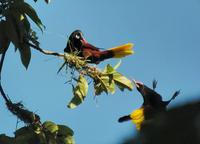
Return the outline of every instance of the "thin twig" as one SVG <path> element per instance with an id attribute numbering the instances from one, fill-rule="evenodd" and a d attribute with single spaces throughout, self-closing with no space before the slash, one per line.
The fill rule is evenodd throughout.
<path id="1" fill-rule="evenodd" d="M 37 50 L 46 55 L 51 55 L 60 57 L 64 57 L 64 54 L 51 51 L 45 50 L 35 45 L 28 42 L 26 42 L 28 45 Z"/>

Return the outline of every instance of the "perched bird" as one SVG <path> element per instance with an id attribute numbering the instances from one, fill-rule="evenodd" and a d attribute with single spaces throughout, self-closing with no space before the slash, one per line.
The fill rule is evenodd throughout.
<path id="1" fill-rule="evenodd" d="M 90 63 L 95 63 L 97 64 L 106 59 L 113 58 L 120 58 L 133 54 L 133 49 L 132 51 L 133 44 L 131 43 L 129 43 L 119 46 L 106 50 L 103 51 L 87 42 L 83 36 L 83 33 L 79 30 L 75 30 L 70 36 L 65 49 L 64 48 L 64 52 L 69 53 L 74 53 L 76 52 L 78 56 L 83 57 Z"/>
<path id="2" fill-rule="evenodd" d="M 156 92 L 155 90 L 157 83 L 158 82 L 154 80 L 153 83 L 153 90 L 142 83 L 134 80 L 134 82 L 139 93 L 142 95 L 143 99 L 143 103 L 141 107 L 139 109 L 135 110 L 130 114 L 119 118 L 118 122 L 123 122 L 125 121 L 132 120 L 135 125 L 136 123 L 136 127 L 139 131 L 140 130 L 142 123 L 146 120 L 152 119 L 154 116 L 160 112 L 166 111 L 167 105 L 180 94 L 180 90 L 175 92 L 170 100 L 166 101 L 163 101 L 161 95 Z"/>

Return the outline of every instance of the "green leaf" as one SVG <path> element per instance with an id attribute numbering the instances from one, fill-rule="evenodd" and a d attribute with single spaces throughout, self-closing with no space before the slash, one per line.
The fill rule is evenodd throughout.
<path id="1" fill-rule="evenodd" d="M 99 80 L 98 82 L 94 82 L 94 86 L 95 94 L 96 96 L 101 94 L 101 93 L 105 91 L 105 88 L 103 87 L 102 86 Z"/>
<path id="2" fill-rule="evenodd" d="M 23 15 L 24 19 L 22 20 L 24 28 L 25 28 L 27 32 L 30 32 L 31 28 L 30 23 L 28 20 L 27 16 L 24 14 Z"/>
<path id="3" fill-rule="evenodd" d="M 25 2 L 21 2 L 20 4 L 19 2 L 17 6 L 16 4 L 16 6 L 22 14 L 25 14 L 29 16 L 33 21 L 40 29 L 42 32 L 44 27 L 45 28 L 43 24 L 42 23 L 42 22 L 34 9 L 34 8 L 27 3 Z"/>
<path id="4" fill-rule="evenodd" d="M 4 25 L 5 30 L 5 34 L 8 39 L 14 44 L 15 48 L 19 48 L 20 46 L 20 37 L 18 32 L 17 31 L 18 26 L 17 28 L 16 24 L 11 16 L 8 16 L 5 22 L 5 27 Z"/>
<path id="5" fill-rule="evenodd" d="M 88 83 L 86 79 L 81 75 L 80 75 L 78 80 L 77 85 L 73 90 L 74 96 L 68 105 L 68 107 L 72 109 L 75 108 L 83 102 L 87 94 L 88 90 Z"/>
<path id="6" fill-rule="evenodd" d="M 20 55 L 22 63 L 26 69 L 28 68 L 31 58 L 31 50 L 29 45 L 25 44 L 23 44 L 22 47 L 19 48 Z"/>
<path id="7" fill-rule="evenodd" d="M 39 135 L 36 134 L 31 126 L 27 126 L 29 127 L 23 127 L 19 129 L 15 132 L 15 142 L 13 143 L 20 144 L 34 144 L 39 142 L 40 140 Z"/>
<path id="8" fill-rule="evenodd" d="M 13 10 L 9 12 L 6 18 L 5 27 L 6 31 L 6 35 L 9 40 L 14 44 L 15 48 L 18 48 L 19 50 L 22 63 L 25 67 L 27 69 L 30 62 L 31 57 L 31 53 L 30 46 L 25 43 L 24 40 L 25 36 L 29 33 L 26 31 L 30 28 L 29 27 L 27 23 L 27 27 L 25 27 L 23 22 L 27 22 L 26 23 L 29 21 L 26 21 L 26 17 L 25 17 L 16 10 Z"/>
<path id="9" fill-rule="evenodd" d="M 58 135 L 67 136 L 73 136 L 74 134 L 73 130 L 67 126 L 63 125 L 58 125 L 58 129 L 59 127 L 58 131 Z"/>
<path id="10" fill-rule="evenodd" d="M 67 136 L 64 140 L 64 144 L 75 144 L 75 141 L 73 137 L 71 136 Z M 62 144 L 62 143 L 61 142 L 61 144 Z"/>
<path id="11" fill-rule="evenodd" d="M 34 131 L 29 127 L 23 127 L 15 131 L 15 136 L 17 137 L 23 135 L 25 135 L 27 133 L 32 133 Z"/>
<path id="12" fill-rule="evenodd" d="M 101 84 L 107 94 L 109 92 L 113 94 L 115 93 L 115 85 L 114 81 L 112 77 L 112 75 L 109 75 L 105 76 L 101 76 L 100 79 Z"/>
<path id="13" fill-rule="evenodd" d="M 113 78 L 115 82 L 115 83 L 120 89 L 121 90 L 123 91 L 125 88 L 131 91 L 133 89 L 133 85 L 131 81 L 132 80 L 130 80 L 121 74 L 117 72 L 113 74 Z"/>
<path id="14" fill-rule="evenodd" d="M 105 68 L 103 72 L 103 73 L 108 74 L 112 74 L 116 71 L 115 70 L 109 63 Z"/>
<path id="15" fill-rule="evenodd" d="M 5 24 L 7 23 L 5 21 L 1 21 L 0 24 L 0 54 L 4 53 L 8 48 L 10 44 L 10 40 L 7 38 L 6 34 L 5 30 L 6 32 Z"/>
<path id="16" fill-rule="evenodd" d="M 58 132 L 59 127 L 57 127 L 59 126 L 54 123 L 50 121 L 46 121 L 43 123 L 43 127 L 47 129 L 50 133 L 54 133 Z"/>
<path id="17" fill-rule="evenodd" d="M 119 60 L 119 61 L 114 67 L 115 71 L 121 64 L 121 60 Z"/>

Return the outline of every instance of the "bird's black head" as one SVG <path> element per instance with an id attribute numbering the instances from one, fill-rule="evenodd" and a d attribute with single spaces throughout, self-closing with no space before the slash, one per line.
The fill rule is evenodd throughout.
<path id="1" fill-rule="evenodd" d="M 83 42 L 85 42 L 85 40 L 83 36 L 83 33 L 79 30 L 74 30 L 76 31 L 72 32 L 70 36 L 68 41 L 67 46 L 64 50 L 65 52 L 69 52 L 80 51 L 80 50 L 82 46 Z"/>
<path id="2" fill-rule="evenodd" d="M 160 105 L 161 102 L 162 104 L 162 99 L 161 95 L 157 93 L 157 92 L 143 84 L 142 82 L 136 81 L 134 79 L 134 82 L 136 86 L 137 89 L 142 96 L 144 100 L 144 104 L 142 105 L 146 105 L 149 104 L 153 106 L 157 106 L 156 107 Z"/>
<path id="3" fill-rule="evenodd" d="M 83 33 L 79 30 L 74 30 L 76 31 L 72 32 L 69 38 L 70 41 L 77 41 L 78 42 L 79 41 L 80 43 L 82 39 L 83 41 Z"/>
<path id="4" fill-rule="evenodd" d="M 142 93 L 144 89 L 144 84 L 141 82 L 134 80 L 135 85 L 137 89 L 140 93 Z"/>

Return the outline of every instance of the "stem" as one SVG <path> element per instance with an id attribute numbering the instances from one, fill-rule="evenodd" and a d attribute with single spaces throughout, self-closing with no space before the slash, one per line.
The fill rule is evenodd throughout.
<path id="1" fill-rule="evenodd" d="M 69 56 L 65 56 L 64 54 L 51 51 L 45 50 L 29 42 L 26 42 L 26 44 L 27 44 L 36 50 L 37 50 L 46 55 L 51 55 L 61 57 L 65 59 L 67 64 L 68 62 L 69 64 L 74 66 L 76 70 L 80 73 L 80 72 L 84 71 L 86 72 L 86 76 L 87 75 L 93 79 L 95 79 L 97 75 L 98 75 L 102 74 L 102 72 L 94 67 L 87 64 L 88 63 L 79 64 L 80 61 L 80 63 L 84 62 L 79 58 L 81 57 L 71 56 L 73 57 Z M 63 66 L 57 71 L 59 72 L 62 68 Z M 80 67 L 81 65 L 82 69 L 80 69 L 79 65 Z M 78 64 L 79 66 L 77 66 L 77 62 Z"/>
<path id="2" fill-rule="evenodd" d="M 46 55 L 51 55 L 60 57 L 64 57 L 64 54 L 51 51 L 45 50 L 44 50 L 41 48 L 35 45 L 28 42 L 26 42 L 27 44 L 36 50 L 37 50 Z"/>
<path id="3" fill-rule="evenodd" d="M 9 101 L 9 100 L 6 95 L 2 87 L 1 82 L 1 76 L 2 72 L 3 64 L 5 58 L 6 52 L 8 50 L 4 51 L 1 57 L 0 66 L 0 92 L 2 96 L 6 102 L 7 104 Z"/>

